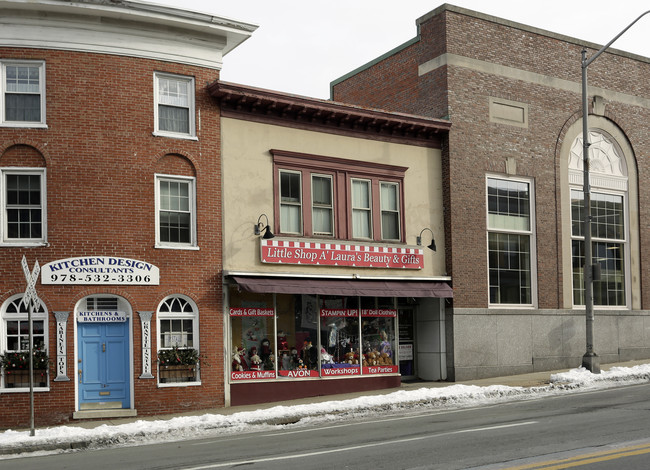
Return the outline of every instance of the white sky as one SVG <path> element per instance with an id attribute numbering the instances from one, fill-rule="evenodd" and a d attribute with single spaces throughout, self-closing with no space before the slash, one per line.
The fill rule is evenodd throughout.
<path id="1" fill-rule="evenodd" d="M 259 25 L 251 37 L 225 57 L 221 78 L 226 81 L 319 98 L 329 98 L 329 86 L 330 82 L 415 37 L 417 32 L 415 20 L 445 3 L 439 0 L 234 0 L 225 1 L 205 0 L 154 0 L 153 3 L 199 11 Z M 516 22 L 604 45 L 650 7 L 649 0 L 540 0 L 534 1 L 510 0 L 454 0 L 449 3 Z M 650 13 L 623 35 L 611 47 L 650 57 Z M 576 58 L 576 68 L 581 67 L 579 54 Z"/>

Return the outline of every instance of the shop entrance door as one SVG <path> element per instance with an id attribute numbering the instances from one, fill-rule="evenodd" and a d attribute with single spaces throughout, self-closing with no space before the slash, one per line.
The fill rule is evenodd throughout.
<path id="1" fill-rule="evenodd" d="M 399 342 L 399 369 L 402 376 L 402 380 L 408 380 L 417 378 L 415 355 L 416 346 L 415 341 L 415 330 L 414 326 L 415 316 L 415 311 L 413 307 L 398 308 Z"/>
<path id="2" fill-rule="evenodd" d="M 130 408 L 129 334 L 128 329 L 128 321 L 119 321 L 115 322 L 78 322 L 78 372 L 79 410 L 126 408 Z"/>

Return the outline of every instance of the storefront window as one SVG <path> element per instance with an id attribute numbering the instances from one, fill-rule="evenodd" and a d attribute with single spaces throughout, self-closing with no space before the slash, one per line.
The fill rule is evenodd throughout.
<path id="1" fill-rule="evenodd" d="M 275 366 L 274 318 L 273 299 L 272 294 L 256 294 L 240 293 L 231 289 L 230 310 L 232 347 L 231 354 L 232 362 L 231 379 L 236 380 L 259 379 L 271 379 L 276 377 Z"/>
<path id="2" fill-rule="evenodd" d="M 360 374 L 361 362 L 362 360 L 359 353 L 359 320 L 358 297 L 321 296 L 320 301 L 322 376 L 355 375 Z"/>
<path id="3" fill-rule="evenodd" d="M 231 380 L 239 380 L 331 377 L 335 376 L 392 373 L 398 373 L 395 354 L 397 345 L 395 336 L 397 311 L 394 306 L 394 299 L 334 296 L 271 294 L 255 294 L 238 291 L 233 287 L 230 291 L 230 321 L 232 345 L 231 353 L 232 361 Z"/>
<path id="4" fill-rule="evenodd" d="M 361 308 L 363 352 L 364 356 L 363 374 L 398 373 L 395 354 L 396 347 L 395 336 L 395 322 L 397 315 L 397 311 L 394 307 L 393 299 L 383 299 L 379 298 L 376 307 Z"/>
<path id="5" fill-rule="evenodd" d="M 316 296 L 308 295 L 278 295 L 276 300 L 277 304 L 277 332 L 278 354 L 280 358 L 278 365 L 280 377 L 319 377 L 317 338 L 318 338 L 318 305 Z"/>

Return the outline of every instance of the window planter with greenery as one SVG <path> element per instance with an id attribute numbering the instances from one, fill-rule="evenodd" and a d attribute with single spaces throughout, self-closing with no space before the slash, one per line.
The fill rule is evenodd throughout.
<path id="1" fill-rule="evenodd" d="M 16 388 L 29 387 L 29 351 L 11 351 L 0 355 L 0 364 L 3 370 L 5 387 L 10 388 Z M 47 377 L 49 365 L 49 359 L 47 353 L 42 350 L 33 350 L 33 378 L 34 386 L 43 387 L 47 386 Z"/>
<path id="2" fill-rule="evenodd" d="M 170 349 L 158 350 L 159 378 L 160 383 L 197 382 L 197 371 L 199 366 L 200 358 L 198 351 L 192 348 L 181 348 L 175 347 Z"/>

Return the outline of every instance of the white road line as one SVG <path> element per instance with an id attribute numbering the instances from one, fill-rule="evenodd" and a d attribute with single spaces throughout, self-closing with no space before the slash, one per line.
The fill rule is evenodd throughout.
<path id="1" fill-rule="evenodd" d="M 478 432 L 536 424 L 537 420 L 525 422 L 476 428 L 448 432 L 402 439 L 386 441 L 346 447 L 306 453 L 302 452 L 298 454 L 264 458 L 245 460 L 227 462 L 194 467 L 185 467 L 185 470 L 200 470 L 213 469 L 231 466 L 244 465 L 284 460 L 301 459 L 312 456 L 334 453 L 346 452 L 355 450 L 380 446 L 384 446 L 388 444 L 398 444 L 417 441 L 450 435 L 474 432 Z"/>

